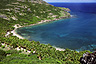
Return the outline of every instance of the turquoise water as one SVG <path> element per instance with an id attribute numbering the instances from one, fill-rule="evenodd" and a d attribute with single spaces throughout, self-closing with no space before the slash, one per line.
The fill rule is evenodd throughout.
<path id="1" fill-rule="evenodd" d="M 44 23 L 42 24 L 33 26 L 20 28 L 16 30 L 18 34 L 19 34 L 27 39 L 31 41 L 31 40 L 40 41 L 40 43 L 48 44 L 49 43 L 54 46 L 64 48 L 68 48 L 74 50 L 82 51 L 83 50 L 88 50 L 92 51 L 96 50 L 96 14 L 94 13 L 87 13 L 79 11 L 77 12 L 78 11 L 73 12 L 71 11 L 72 16 L 73 14 L 72 18 L 64 19 L 56 21 Z"/>

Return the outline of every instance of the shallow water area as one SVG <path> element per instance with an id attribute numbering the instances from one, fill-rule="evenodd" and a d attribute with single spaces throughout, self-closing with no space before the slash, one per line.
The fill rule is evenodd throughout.
<path id="1" fill-rule="evenodd" d="M 64 19 L 56 21 L 50 22 L 45 23 L 33 26 L 31 26 L 20 28 L 19 28 L 15 31 L 20 35 L 29 40 L 41 41 L 39 42 L 42 43 L 47 44 L 49 43 L 54 46 L 62 48 L 68 48 L 74 50 L 80 51 L 84 50 L 88 50 L 92 51 L 96 50 L 96 13 L 87 12 L 86 13 L 84 9 L 84 12 L 79 11 L 75 10 L 77 11 L 72 10 L 71 13 L 73 16 L 72 18 Z M 65 5 L 68 6 L 68 5 L 69 4 Z M 80 5 L 81 7 L 80 3 L 78 6 Z M 75 7 L 75 6 L 76 5 L 72 6 Z M 62 5 L 64 6 L 63 3 Z"/>

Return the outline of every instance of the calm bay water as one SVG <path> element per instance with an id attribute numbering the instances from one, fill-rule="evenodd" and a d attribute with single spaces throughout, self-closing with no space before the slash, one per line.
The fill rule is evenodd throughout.
<path id="1" fill-rule="evenodd" d="M 72 18 L 64 19 L 52 22 L 49 22 L 38 25 L 27 27 L 20 28 L 16 30 L 17 33 L 22 36 L 29 40 L 41 41 L 39 42 L 42 43 L 47 44 L 49 43 L 54 46 L 62 48 L 68 48 L 74 50 L 82 51 L 83 50 L 88 50 L 92 51 L 96 50 L 96 3 L 84 3 L 86 4 L 82 3 L 49 3 L 55 6 L 62 7 L 66 7 L 71 9 L 71 12 L 70 12 L 73 16 Z"/>

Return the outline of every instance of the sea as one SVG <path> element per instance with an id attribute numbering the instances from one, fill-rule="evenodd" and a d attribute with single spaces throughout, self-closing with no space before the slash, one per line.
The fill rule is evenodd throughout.
<path id="1" fill-rule="evenodd" d="M 88 50 L 92 51 L 96 51 L 96 3 L 48 3 L 57 7 L 63 7 L 68 8 L 72 11 L 70 11 L 71 16 L 70 18 L 58 20 L 59 21 L 48 22 L 41 24 L 33 26 L 24 27 L 22 28 L 18 28 L 16 31 L 18 34 L 31 41 L 33 40 L 38 41 L 39 41 L 41 42 L 39 43 L 48 44 L 48 43 L 55 47 L 64 48 L 64 49 L 68 48 L 72 50 L 81 51 Z"/>

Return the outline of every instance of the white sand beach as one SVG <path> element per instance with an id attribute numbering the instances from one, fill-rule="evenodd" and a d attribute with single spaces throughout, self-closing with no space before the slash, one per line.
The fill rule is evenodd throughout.
<path id="1" fill-rule="evenodd" d="M 16 28 L 12 31 L 10 32 L 13 33 L 13 36 L 17 36 L 19 39 L 23 39 L 25 38 L 21 36 L 15 32 L 16 29 L 24 26 L 20 26 L 19 24 L 16 24 L 14 27 Z"/>
<path id="2" fill-rule="evenodd" d="M 26 27 L 26 26 L 20 26 L 19 24 L 14 25 L 15 28 L 13 31 L 11 31 L 12 34 L 13 34 L 13 36 L 17 36 L 19 39 L 26 39 L 18 34 L 15 31 L 17 28 Z M 42 21 L 37 23 L 37 24 L 32 24 L 27 26 L 39 25 L 38 24 L 44 23 L 44 22 L 50 22 L 50 21 L 54 21 L 54 20 L 43 20 Z M 59 50 L 59 51 L 64 51 L 65 49 L 62 49 L 62 48 L 57 48 L 57 47 L 55 47 L 56 48 L 56 50 Z M 10 32 L 7 32 L 7 34 L 5 35 L 7 37 L 10 34 Z M 55 20 L 59 20 L 59 19 L 55 19 Z M 54 47 L 54 46 L 53 46 Z"/>

